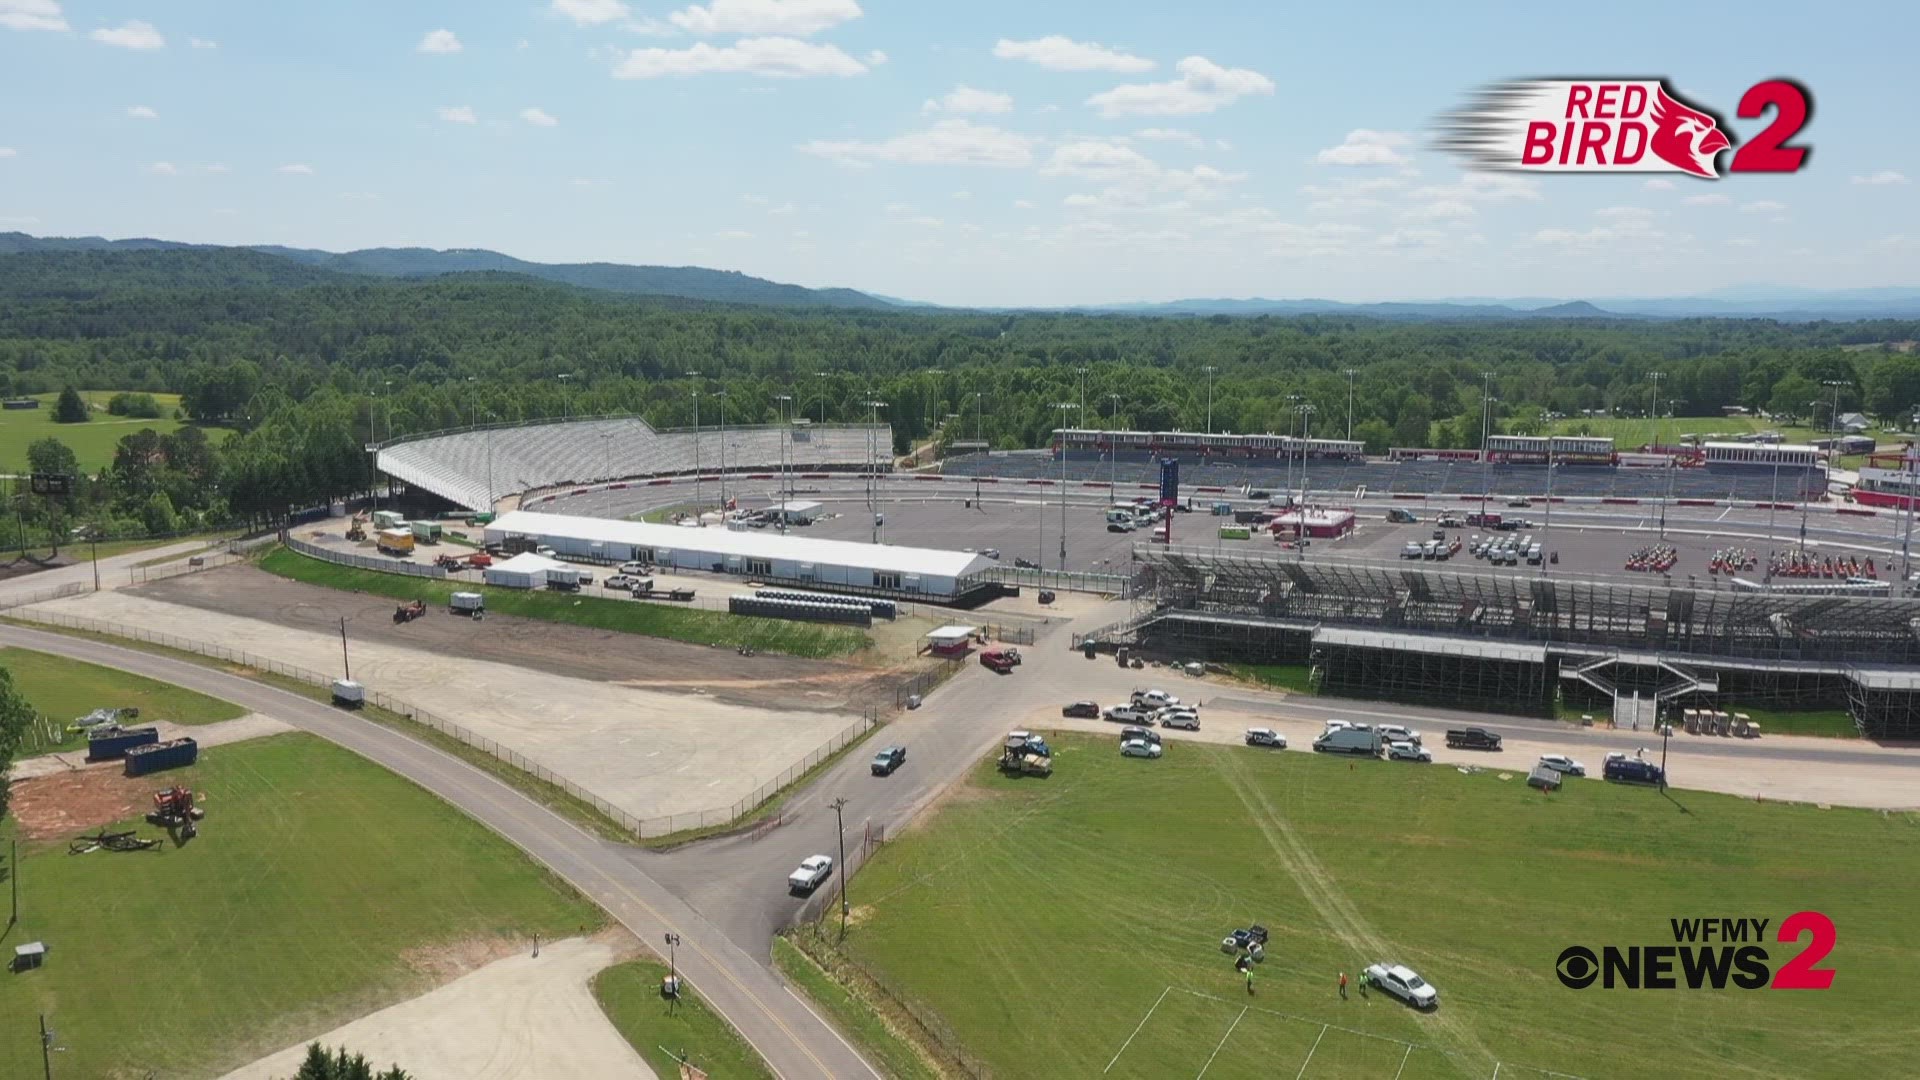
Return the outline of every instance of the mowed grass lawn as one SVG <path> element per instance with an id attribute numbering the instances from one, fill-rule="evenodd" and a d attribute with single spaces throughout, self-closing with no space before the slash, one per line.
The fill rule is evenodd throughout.
<path id="1" fill-rule="evenodd" d="M 239 706 L 189 690 L 126 672 L 21 648 L 0 648 L 0 667 L 9 673 L 17 690 L 38 713 L 59 727 L 61 739 L 50 745 L 38 732 L 30 733 L 23 745 L 22 755 L 85 745 L 85 734 L 65 732 L 67 725 L 97 708 L 135 707 L 141 711 L 136 723 L 167 720 L 183 724 L 201 724 L 236 718 L 246 713 Z"/>
<path id="2" fill-rule="evenodd" d="M 523 943 L 571 935 L 600 926 L 601 913 L 500 839 L 444 802 L 357 756 L 306 734 L 288 734 L 210 749 L 196 766 L 151 777 L 154 789 L 180 782 L 204 793 L 205 820 L 197 840 L 148 852 L 69 855 L 65 842 L 21 847 L 21 922 L 4 937 L 8 946 L 44 939 L 51 947 L 45 968 L 0 980 L 0 1077 L 40 1076 L 36 1014 L 45 1013 L 58 1034 L 57 1076 L 91 1078 L 213 1076 L 430 988 L 430 981 L 409 960 L 476 937 Z M 160 831 L 135 820 L 124 825 L 154 836 Z"/>
<path id="3" fill-rule="evenodd" d="M 50 436 L 59 439 L 74 452 L 82 469 L 91 472 L 111 464 L 120 439 L 148 427 L 161 434 L 170 433 L 185 425 L 171 416 L 179 401 L 179 394 L 153 394 L 165 415 L 160 418 L 150 419 L 115 416 L 106 412 L 106 405 L 116 391 L 83 391 L 82 395 L 98 405 L 87 422 L 67 424 L 54 423 L 53 415 L 58 393 L 32 395 L 43 404 L 36 410 L 0 410 L 0 463 L 6 472 L 25 472 L 27 463 L 27 448 L 31 443 Z M 233 434 L 229 428 L 206 427 L 209 440 L 217 444 Z"/>
<path id="4" fill-rule="evenodd" d="M 1061 736 L 1051 779 L 1006 780 L 984 765 L 931 823 L 888 843 L 851 883 L 856 923 L 844 948 L 896 989 L 935 1013 L 1001 1077 L 1106 1076 L 1117 1078 L 1268 1078 L 1367 1076 L 1448 1077 L 1532 1076 L 1522 1065 L 1589 1077 L 1849 1077 L 1909 1074 L 1918 1058 L 1894 990 L 1920 963 L 1920 926 L 1908 916 L 1920 884 L 1920 816 L 1767 804 L 1691 792 L 1675 793 L 1685 812 L 1655 789 L 1576 779 L 1552 797 L 1527 789 L 1522 772 L 1463 774 L 1454 769 L 1172 741 L 1163 760 L 1121 759 L 1113 739 Z M 1806 909 L 1827 913 L 1838 926 L 1831 991 L 1568 990 L 1555 977 L 1557 957 L 1569 945 L 1673 945 L 1670 917 L 1765 917 L 1774 967 L 1799 950 L 1769 939 L 1784 917 Z M 1441 990 L 1442 1006 L 1429 1016 L 1380 998 L 1339 1000 L 1336 977 L 1383 959 L 1409 964 Z M 1257 921 L 1273 935 L 1251 998 L 1217 943 L 1232 930 Z"/>
<path id="5" fill-rule="evenodd" d="M 773 1080 L 773 1074 L 754 1050 L 690 988 L 670 1010 L 659 991 L 670 968 L 653 960 L 634 960 L 607 968 L 594 977 L 593 994 L 611 1023 L 650 1065 L 656 1077 L 675 1078 L 682 1060 L 706 1071 L 712 1077 L 733 1080 Z"/>
<path id="6" fill-rule="evenodd" d="M 606 599 L 578 594 L 490 587 L 471 582 L 452 582 L 371 571 L 322 561 L 278 547 L 263 558 L 260 565 L 269 572 L 306 583 L 403 599 L 418 599 L 444 607 L 454 591 L 481 591 L 491 612 L 703 644 L 715 644 L 811 658 L 841 657 L 872 646 L 872 637 L 857 628 L 772 619 L 750 618 L 711 610 L 670 606 L 653 602 Z"/>

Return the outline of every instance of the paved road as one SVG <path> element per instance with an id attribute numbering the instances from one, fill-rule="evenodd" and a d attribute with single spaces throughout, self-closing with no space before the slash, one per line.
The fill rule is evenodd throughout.
<path id="1" fill-rule="evenodd" d="M 624 846 L 599 840 L 491 776 L 450 755 L 391 730 L 290 693 L 192 663 L 79 638 L 0 625 L 0 644 L 31 648 L 140 674 L 214 695 L 328 739 L 422 785 L 513 842 L 605 909 L 642 940 L 657 944 L 668 930 L 680 934 L 679 969 L 708 1003 L 720 1010 L 784 1080 L 838 1080 L 879 1075 L 824 1021 L 766 967 L 727 938 L 712 923 L 639 870 Z"/>
<path id="2" fill-rule="evenodd" d="M 1092 665 L 1067 647 L 1073 633 L 1109 624 L 1125 615 L 1126 603 L 1099 605 L 1071 621 L 1052 624 L 1023 654 L 1025 662 L 1008 675 L 995 675 L 975 662 L 927 696 L 919 711 L 902 714 L 787 802 L 785 824 L 756 838 L 749 833 L 707 841 L 663 853 L 628 850 L 628 859 L 704 915 L 742 948 L 766 956 L 772 935 L 791 922 L 837 903 L 837 879 L 810 900 L 788 896 L 783 879 L 804 858 L 813 854 L 839 855 L 832 800 L 843 796 L 848 864 L 836 869 L 842 881 L 859 868 L 863 831 L 870 821 L 894 832 L 982 759 L 1023 716 L 1076 694 L 1106 692 L 1109 700 L 1142 682 L 1142 673 L 1121 671 L 1110 661 Z M 906 746 L 908 762 L 890 777 L 870 774 L 871 752 L 886 744 Z"/>

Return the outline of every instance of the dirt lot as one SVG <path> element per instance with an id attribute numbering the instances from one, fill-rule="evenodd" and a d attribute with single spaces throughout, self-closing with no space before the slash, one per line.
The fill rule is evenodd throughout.
<path id="1" fill-rule="evenodd" d="M 393 599 L 348 593 L 292 581 L 246 566 L 235 566 L 173 578 L 133 590 L 143 597 L 319 633 L 338 634 L 339 620 L 346 617 L 353 638 L 514 665 L 566 677 L 616 683 L 639 689 L 703 693 L 726 703 L 787 710 L 837 710 L 892 704 L 898 673 L 854 664 L 761 654 L 745 658 L 730 650 L 495 614 L 477 622 L 434 610 L 426 618 L 399 625 L 392 623 Z"/>
<path id="2" fill-rule="evenodd" d="M 12 788 L 10 810 L 28 841 L 44 841 L 74 836 L 151 809 L 151 792 L 167 786 L 153 777 L 126 777 L 118 770 L 101 768 L 59 773 L 15 783 Z"/>

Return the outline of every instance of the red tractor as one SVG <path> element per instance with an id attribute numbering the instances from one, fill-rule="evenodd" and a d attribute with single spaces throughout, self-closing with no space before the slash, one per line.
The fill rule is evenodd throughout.
<path id="1" fill-rule="evenodd" d="M 410 602 L 396 606 L 393 619 L 396 624 L 407 623 L 424 616 L 428 611 L 424 600 L 415 600 Z"/>
<path id="2" fill-rule="evenodd" d="M 146 818 L 149 823 L 171 831 L 178 829 L 182 839 L 189 839 L 197 835 L 197 823 L 204 815 L 204 811 L 196 805 L 196 798 L 192 790 L 182 786 L 175 786 L 155 793 L 153 797 L 154 809 Z"/>

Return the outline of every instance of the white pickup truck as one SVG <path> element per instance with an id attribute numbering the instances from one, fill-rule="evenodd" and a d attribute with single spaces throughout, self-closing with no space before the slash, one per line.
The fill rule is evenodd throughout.
<path id="1" fill-rule="evenodd" d="M 790 891 L 803 892 L 811 892 L 815 889 L 831 875 L 833 867 L 833 858 L 826 855 L 817 855 L 806 858 L 788 878 Z"/>

